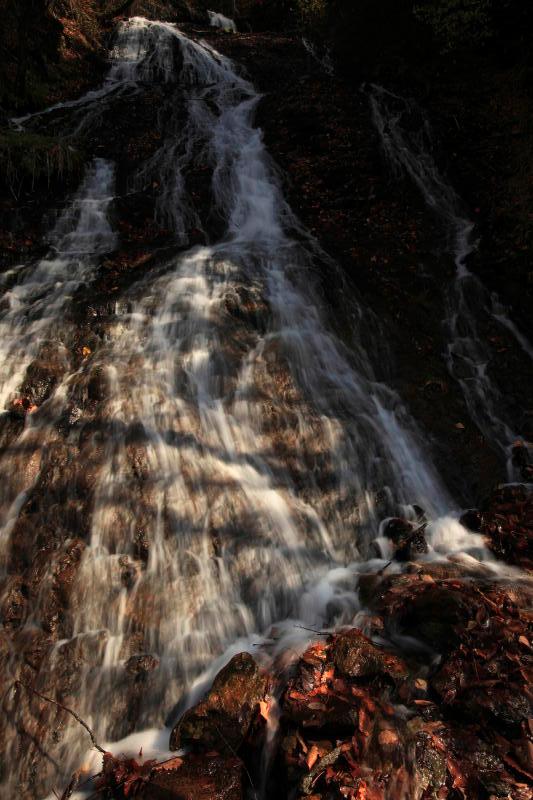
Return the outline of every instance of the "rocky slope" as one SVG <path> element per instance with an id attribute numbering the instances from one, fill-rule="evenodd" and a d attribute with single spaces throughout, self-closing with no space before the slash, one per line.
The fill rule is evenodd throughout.
<path id="1" fill-rule="evenodd" d="M 190 745 L 195 755 L 144 770 L 107 761 L 101 788 L 116 798 L 125 795 L 125 774 L 150 797 L 238 798 L 265 789 L 265 796 L 329 798 L 432 797 L 529 798 L 531 773 L 528 677 L 531 666 L 530 591 L 523 575 L 511 574 L 500 586 L 486 574 L 472 574 L 462 566 L 432 566 L 417 559 L 424 550 L 424 529 L 400 520 L 389 531 L 397 568 L 361 577 L 360 590 L 368 611 L 359 628 L 324 636 L 290 664 L 278 662 L 267 647 L 260 655 L 264 671 L 247 655 L 238 656 L 218 678 L 208 696 L 182 719 L 172 734 L 172 746 Z M 367 343 L 378 352 L 388 341 L 395 372 L 381 374 L 397 388 L 430 440 L 437 463 L 454 495 L 465 507 L 477 506 L 464 521 L 507 563 L 531 569 L 532 499 L 527 487 L 491 489 L 506 477 L 500 459 L 469 419 L 463 396 L 444 365 L 443 297 L 455 265 L 441 252 L 442 231 L 413 184 L 392 174 L 382 155 L 366 95 L 344 74 L 330 76 L 292 33 L 215 34 L 190 16 L 196 9 L 137 0 L 122 11 L 181 19 L 191 35 L 201 35 L 243 65 L 264 94 L 258 115 L 269 149 L 281 168 L 289 200 L 305 224 L 342 267 L 345 283 L 326 269 L 317 277 L 339 333 L 347 344 L 353 335 L 345 312 L 346 298 L 361 295 L 382 322 L 383 342 Z M 32 151 L 30 162 L 21 164 L 20 135 L 5 128 L 0 143 L 14 165 L 3 176 L 2 269 L 44 253 L 43 233 L 78 181 L 87 158 L 104 155 L 117 163 L 117 196 L 111 213 L 120 244 L 102 260 L 91 287 L 77 292 L 67 313 L 71 333 L 66 345 L 71 368 L 86 364 L 64 418 L 58 421 L 53 445 L 28 467 L 40 476 L 14 527 L 2 597 L 0 663 L 5 675 L 15 652 L 23 663 L 22 680 L 31 685 L 54 656 L 54 643 L 69 635 L 71 594 L 88 535 L 89 506 L 102 451 L 89 449 L 107 387 L 100 371 L 90 363 L 92 353 L 105 344 L 117 299 L 134 281 L 182 248 L 157 214 L 158 181 L 132 187 L 132 177 L 162 143 L 157 118 L 168 97 L 164 86 L 148 87 L 133 105 L 120 101 L 103 115 L 98 130 L 66 140 L 56 131 L 23 135 L 23 152 Z M 528 182 L 522 174 L 530 142 L 523 112 L 530 101 L 509 73 L 487 66 L 483 83 L 472 67 L 466 103 L 459 92 L 460 71 L 437 78 L 430 92 L 404 82 L 400 90 L 415 92 L 441 135 L 440 159 L 478 222 L 481 242 L 471 266 L 511 309 L 523 332 L 531 335 Z M 100 80 L 114 16 L 72 16 L 64 3 L 62 16 L 47 17 L 34 53 L 51 36 L 62 42 L 60 62 L 50 69 L 44 95 L 27 97 L 24 110 L 71 96 Z M 25 797 L 37 796 L 52 772 L 43 754 L 65 727 L 62 713 L 23 691 L 4 705 L 6 727 L 17 703 L 27 703 L 31 723 L 17 735 L 33 752 L 33 764 L 23 776 Z M 494 371 L 526 431 L 533 379 L 514 338 L 498 328 L 488 333 Z M 46 354 L 29 369 L 18 403 L 2 421 L 1 442 L 4 456 L 23 427 L 27 412 L 49 398 L 65 369 L 62 360 Z M 115 713 L 117 736 L 132 730 L 156 665 L 130 638 L 124 691 L 109 699 Z M 81 663 L 92 659 L 88 649 L 62 655 L 58 686 L 46 687 L 74 705 Z M 206 170 L 198 163 L 185 176 L 201 215 L 214 229 Z M 121 563 L 123 586 L 131 585 L 134 570 L 148 560 L 148 544 L 143 538 L 143 515 L 153 513 L 146 504 L 137 513 L 136 565 Z M 260 309 L 245 295 L 227 312 L 260 325 Z M 78 406 L 85 402 L 92 418 L 75 442 L 72 433 Z M 30 633 L 24 624 L 37 602 L 42 610 L 41 626 Z M 204 235 L 192 225 L 187 229 L 187 243 L 204 243 Z M 425 646 L 414 650 L 406 639 L 415 628 Z M 28 67 L 28 86 L 43 64 L 38 60 Z M 142 472 L 134 438 L 129 445 L 139 476 Z M 60 509 L 68 508 L 69 530 L 62 528 Z M 498 89 L 488 104 L 488 82 Z M 96 4 L 85 3 L 83 13 L 96 11 Z M 96 462 L 86 461 L 85 452 L 96 453 Z M 517 116 L 509 128 L 509 108 Z"/>

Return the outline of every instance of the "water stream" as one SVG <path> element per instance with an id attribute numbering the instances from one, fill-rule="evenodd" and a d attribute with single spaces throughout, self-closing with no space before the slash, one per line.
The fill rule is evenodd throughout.
<path id="1" fill-rule="evenodd" d="M 420 191 L 427 205 L 441 221 L 447 238 L 446 246 L 454 260 L 456 269 L 455 279 L 448 291 L 445 325 L 447 329 L 448 341 L 446 357 L 449 371 L 461 387 L 471 418 L 490 444 L 499 451 L 505 461 L 509 480 L 519 478 L 512 456 L 513 447 L 519 442 L 531 461 L 531 446 L 515 428 L 507 413 L 503 396 L 490 371 L 492 357 L 489 345 L 483 334 L 483 325 L 492 318 L 509 331 L 530 358 L 533 353 L 531 345 L 510 319 L 497 296 L 491 295 L 478 277 L 470 271 L 467 265 L 468 259 L 477 247 L 474 222 L 469 218 L 466 209 L 453 188 L 439 170 L 434 155 L 433 135 L 430 124 L 416 104 L 379 86 L 371 86 L 369 95 L 373 118 L 386 156 L 396 174 L 408 176 Z"/>
<path id="2" fill-rule="evenodd" d="M 213 209 L 225 232 L 210 244 L 186 249 L 131 286 L 121 298 L 101 344 L 81 368 L 68 368 L 48 404 L 77 402 L 78 411 L 65 440 L 88 477 L 82 496 L 88 524 L 79 569 L 52 649 L 44 658 L 36 685 L 70 700 L 103 743 L 138 732 L 119 747 L 161 751 L 166 718 L 171 719 L 177 703 L 191 703 L 224 661 L 243 648 L 266 656 L 301 644 L 310 634 L 297 626 L 322 627 L 352 622 L 361 609 L 357 591 L 358 572 L 384 568 L 387 553 L 376 550 L 382 520 L 394 514 L 416 517 L 415 503 L 431 517 L 429 558 L 464 557 L 488 574 L 498 573 L 479 537 L 469 534 L 457 523 L 454 505 L 433 466 L 429 447 L 398 396 L 378 379 L 360 329 L 372 339 L 372 317 L 352 299 L 350 344 L 336 336 L 316 279 L 320 251 L 286 204 L 276 172 L 253 120 L 259 95 L 229 60 L 205 44 L 191 40 L 173 25 L 136 18 L 120 24 L 108 80 L 102 89 L 41 115 L 42 124 L 72 110 L 76 127 L 92 124 L 96 102 L 110 102 L 109 82 L 131 88 L 132 103 L 145 84 L 174 84 L 187 106 L 186 125 L 167 115 L 161 147 L 134 179 L 141 183 L 157 173 L 161 188 L 155 213 L 171 223 L 178 243 L 186 244 L 186 231 L 198 213 L 187 189 L 186 169 L 197 162 L 210 167 Z M 61 347 L 63 315 L 72 295 L 98 268 L 98 256 L 117 244 L 107 214 L 113 190 L 113 164 L 97 158 L 50 236 L 56 254 L 16 272 L 1 299 L 1 347 L 6 350 L 2 381 L 4 402 L 9 405 L 20 390 L 27 367 L 51 337 Z M 64 781 L 86 756 L 87 740 L 75 724 L 63 724 L 57 735 L 42 734 L 57 763 L 36 781 L 35 797 Z M 2 551 L 6 562 L 14 525 L 44 470 L 35 465 L 30 482 L 12 475 L 12 455 L 2 461 Z M 44 405 L 27 417 L 22 437 L 32 437 L 32 452 L 47 452 L 58 435 L 57 418 Z M 2 777 L 4 791 L 12 794 L 18 781 L 31 782 L 34 755 L 22 756 L 14 738 L 2 743 L 9 769 Z M 454 333 L 450 350 L 452 368 L 458 352 L 478 371 L 480 355 L 471 351 L 475 337 Z M 42 591 L 24 621 L 22 637 L 40 630 L 47 612 L 47 594 Z M 139 693 L 131 677 L 136 658 L 153 658 L 149 687 Z M 65 548 L 81 537 L 59 503 L 55 513 L 65 533 Z M 90 373 L 100 375 L 101 390 L 95 403 L 79 387 Z M 453 296 L 459 301 L 453 331 L 463 325 L 465 293 L 462 283 Z M 472 413 L 478 415 L 476 397 L 488 398 L 482 374 L 471 392 Z M 9 662 L 12 676 L 24 673 L 16 651 Z M 466 255 L 470 231 L 465 219 L 461 229 Z M 79 500 L 74 477 L 65 496 Z M 19 725 L 28 708 L 10 709 Z M 508 432 L 501 422 L 501 445 L 507 447 Z M 54 583 L 58 565 L 49 566 L 49 584 Z"/>

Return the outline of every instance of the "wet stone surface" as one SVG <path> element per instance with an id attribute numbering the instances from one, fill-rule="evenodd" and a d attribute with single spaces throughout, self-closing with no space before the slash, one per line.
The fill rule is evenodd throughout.
<path id="1" fill-rule="evenodd" d="M 186 746 L 206 751 L 214 749 L 224 754 L 231 754 L 237 752 L 250 732 L 251 725 L 257 717 L 258 711 L 267 694 L 268 678 L 262 673 L 252 657 L 245 652 L 234 657 L 224 669 L 217 676 L 210 691 L 202 702 L 188 711 L 173 729 L 170 739 L 170 749 L 177 750 Z"/>

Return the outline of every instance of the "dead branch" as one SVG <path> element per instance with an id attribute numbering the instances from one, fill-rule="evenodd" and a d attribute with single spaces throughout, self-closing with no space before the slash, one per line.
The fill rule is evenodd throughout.
<path id="1" fill-rule="evenodd" d="M 106 751 L 99 745 L 95 737 L 94 733 L 88 725 L 76 712 L 57 701 L 42 694 L 30 686 L 17 679 L 15 682 L 15 686 L 20 686 L 46 702 L 50 703 L 60 708 L 69 714 L 86 730 L 90 737 L 93 746 L 101 753 L 105 755 Z"/>

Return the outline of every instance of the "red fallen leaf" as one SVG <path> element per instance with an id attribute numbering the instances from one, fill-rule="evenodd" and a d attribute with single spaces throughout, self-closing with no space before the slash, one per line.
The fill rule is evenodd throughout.
<path id="1" fill-rule="evenodd" d="M 395 731 L 389 729 L 385 729 L 379 733 L 378 740 L 380 745 L 386 747 L 392 746 L 398 744 L 399 738 Z"/>
<path id="2" fill-rule="evenodd" d="M 430 733 L 434 731 L 438 731 L 442 730 L 447 726 L 441 721 L 435 721 L 431 722 L 427 722 L 422 726 L 422 730 Z"/>
<path id="3" fill-rule="evenodd" d="M 361 774 L 361 769 L 360 765 L 352 753 L 353 751 L 352 743 L 348 743 L 348 749 L 344 753 L 344 757 L 349 767 L 353 777 L 358 778 Z"/>
<path id="4" fill-rule="evenodd" d="M 308 753 L 308 748 L 305 742 L 299 732 L 297 732 L 296 735 L 297 739 L 301 746 L 304 753 Z"/>
<path id="5" fill-rule="evenodd" d="M 442 752 L 446 752 L 447 748 L 440 738 L 439 738 L 432 733 L 430 733 L 430 738 L 432 743 L 435 748 L 436 749 Z"/>
<path id="6" fill-rule="evenodd" d="M 330 693 L 330 691 L 327 685 L 321 684 L 315 688 L 309 693 L 312 697 L 320 695 L 326 695 Z"/>
<path id="7" fill-rule="evenodd" d="M 325 682 L 329 682 L 333 680 L 334 679 L 335 671 L 333 666 L 328 668 L 323 672 L 322 677 L 322 681 Z"/>
<path id="8" fill-rule="evenodd" d="M 38 406 L 32 403 L 28 397 L 24 397 L 22 398 L 18 398 L 14 399 L 12 404 L 16 408 L 22 408 L 24 412 L 29 413 L 34 413 L 38 408 Z"/>
<path id="9" fill-rule="evenodd" d="M 308 696 L 302 693 L 297 690 L 291 690 L 289 693 L 289 698 L 295 700 L 306 701 L 308 698 Z"/>
<path id="10" fill-rule="evenodd" d="M 302 657 L 303 662 L 304 661 L 315 658 L 322 662 L 325 661 L 327 656 L 326 651 L 327 646 L 325 642 L 317 642 L 306 650 Z"/>
<path id="11" fill-rule="evenodd" d="M 175 757 L 168 760 L 159 763 L 154 766 L 154 772 L 165 771 L 172 771 L 177 769 L 181 767 L 184 762 L 183 758 L 179 757 Z"/>
<path id="12" fill-rule="evenodd" d="M 363 781 L 361 781 L 357 790 L 357 792 L 354 796 L 355 800 L 366 800 L 367 796 L 367 784 Z"/>
<path id="13" fill-rule="evenodd" d="M 351 689 L 352 694 L 360 699 L 363 706 L 372 714 L 376 711 L 376 703 L 370 698 L 366 692 L 358 687 L 352 686 Z"/>
<path id="14" fill-rule="evenodd" d="M 358 719 L 358 724 L 359 730 L 363 736 L 368 737 L 370 734 L 370 717 L 366 711 L 363 707 L 359 710 Z"/>
<path id="15" fill-rule="evenodd" d="M 263 701 L 263 700 L 259 702 L 259 708 L 260 716 L 266 721 L 268 721 L 270 709 L 270 705 L 268 701 Z"/>
<path id="16" fill-rule="evenodd" d="M 306 756 L 306 763 L 309 770 L 311 770 L 314 765 L 319 757 L 319 751 L 317 745 L 312 745 Z"/>
<path id="17" fill-rule="evenodd" d="M 532 781 L 533 781 L 533 772 L 528 771 L 527 769 L 523 767 L 510 756 L 505 754 L 503 757 L 504 762 L 516 772 Z"/>
<path id="18" fill-rule="evenodd" d="M 453 784 L 453 788 L 463 789 L 466 788 L 466 780 L 463 774 L 460 770 L 456 762 L 453 759 L 449 758 L 447 760 L 447 768 L 452 778 Z"/>
<path id="19" fill-rule="evenodd" d="M 147 782 L 150 775 L 157 762 L 156 760 L 150 760 L 141 764 L 134 759 L 122 757 L 116 757 L 109 753 L 105 753 L 103 760 L 103 768 L 101 773 L 95 781 L 95 788 L 98 790 L 111 790 L 121 787 L 125 798 L 136 793 L 140 790 L 143 784 Z"/>

